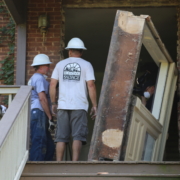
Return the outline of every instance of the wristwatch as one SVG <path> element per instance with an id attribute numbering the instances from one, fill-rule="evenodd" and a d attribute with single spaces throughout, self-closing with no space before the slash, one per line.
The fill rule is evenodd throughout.
<path id="1" fill-rule="evenodd" d="M 57 105 L 57 103 L 55 102 L 50 103 L 53 105 Z"/>

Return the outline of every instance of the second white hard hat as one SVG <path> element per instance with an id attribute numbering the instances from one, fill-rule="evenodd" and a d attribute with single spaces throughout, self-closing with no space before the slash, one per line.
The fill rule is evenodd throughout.
<path id="1" fill-rule="evenodd" d="M 36 66 L 40 65 L 51 64 L 52 63 L 47 55 L 43 54 L 39 54 L 35 56 L 33 60 L 33 64 L 32 62 L 31 66 Z"/>
<path id="2" fill-rule="evenodd" d="M 67 47 L 64 49 L 80 49 L 87 50 L 85 46 L 84 45 L 83 41 L 79 38 L 72 38 L 68 43 Z"/>

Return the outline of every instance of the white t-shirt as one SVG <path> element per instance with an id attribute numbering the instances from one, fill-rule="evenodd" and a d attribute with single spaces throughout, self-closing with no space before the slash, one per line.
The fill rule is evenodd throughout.
<path id="1" fill-rule="evenodd" d="M 89 105 L 87 97 L 88 97 L 86 82 L 90 80 L 95 80 L 93 67 L 92 66 L 89 62 L 81 58 L 80 58 L 71 57 L 66 59 L 59 62 L 56 66 L 52 74 L 51 78 L 55 79 L 59 81 L 59 94 L 58 105 L 58 109 L 63 109 L 74 110 L 83 109 L 87 111 L 88 111 L 88 107 Z"/>
<path id="2" fill-rule="evenodd" d="M 49 106 L 51 106 L 49 92 L 49 82 L 45 79 L 44 75 L 37 73 L 35 73 L 30 79 L 28 83 L 28 85 L 34 86 L 33 87 L 34 89 L 32 90 L 31 97 L 31 109 L 37 108 L 41 110 L 42 111 L 44 111 L 40 102 L 38 94 L 39 93 L 44 91 L 46 95 L 47 99 L 49 103 Z"/>

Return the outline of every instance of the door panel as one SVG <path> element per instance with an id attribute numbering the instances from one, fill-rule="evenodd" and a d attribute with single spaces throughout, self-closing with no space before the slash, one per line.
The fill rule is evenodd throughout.
<path id="1" fill-rule="evenodd" d="M 136 104 L 133 111 L 132 122 L 131 121 L 130 133 L 127 147 L 125 160 L 128 161 L 134 161 L 147 160 L 144 155 L 148 156 L 150 155 L 142 150 L 146 148 L 146 142 L 147 134 L 152 137 L 148 139 L 152 140 L 148 147 L 150 149 L 152 149 L 152 156 L 151 161 L 162 161 L 163 159 L 164 150 L 166 141 L 167 133 L 169 125 L 170 118 L 174 96 L 175 91 L 176 87 L 177 76 L 175 73 L 175 63 L 170 63 L 170 66 L 167 77 L 165 80 L 166 82 L 164 86 L 165 88 L 165 92 L 160 100 L 162 101 L 162 106 L 160 110 L 160 118 L 156 119 L 144 106 L 139 99 L 137 99 Z M 155 139 L 154 143 L 152 143 L 153 139 Z M 137 125 L 140 124 L 140 126 Z"/>
<path id="2" fill-rule="evenodd" d="M 136 102 L 135 106 L 133 110 L 133 115 L 131 120 L 131 124 L 129 137 L 126 152 L 125 161 L 138 161 L 142 159 L 143 151 L 145 147 L 144 148 L 146 134 L 148 134 L 153 138 L 155 139 L 155 143 L 162 131 L 162 126 L 154 117 L 146 107 L 142 104 L 140 99 L 136 97 Z"/>

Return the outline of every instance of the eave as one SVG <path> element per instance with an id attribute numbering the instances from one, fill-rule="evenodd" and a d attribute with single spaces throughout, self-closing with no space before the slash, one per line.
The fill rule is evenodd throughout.
<path id="1" fill-rule="evenodd" d="M 28 0 L 3 0 L 12 17 L 17 25 L 19 24 L 23 24 L 27 21 L 26 20 L 27 4 Z"/>

